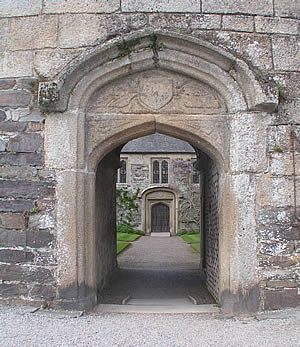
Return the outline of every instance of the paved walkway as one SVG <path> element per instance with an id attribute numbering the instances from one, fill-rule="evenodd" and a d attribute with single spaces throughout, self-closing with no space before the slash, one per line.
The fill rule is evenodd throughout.
<path id="1" fill-rule="evenodd" d="M 109 284 L 104 290 L 99 301 L 103 304 L 121 304 L 125 297 L 130 296 L 132 300 L 147 299 L 148 301 L 161 299 L 173 301 L 186 299 L 189 295 L 195 298 L 198 304 L 211 304 L 215 302 L 205 287 L 204 275 L 199 270 L 199 256 L 191 247 L 178 237 L 150 237 L 144 236 L 136 241 L 118 257 L 119 269 L 116 270 Z"/>

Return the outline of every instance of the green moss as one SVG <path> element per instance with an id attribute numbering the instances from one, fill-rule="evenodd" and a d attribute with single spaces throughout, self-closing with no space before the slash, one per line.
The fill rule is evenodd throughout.
<path id="1" fill-rule="evenodd" d="M 31 207 L 30 212 L 31 214 L 35 214 L 38 213 L 38 208 L 36 207 L 32 208 Z"/>
<path id="2" fill-rule="evenodd" d="M 286 99 L 285 91 L 281 84 L 277 81 L 277 85 L 279 98 L 279 102 L 285 101 Z"/>
<path id="3" fill-rule="evenodd" d="M 281 153 L 284 151 L 277 145 L 276 144 L 273 148 L 273 152 Z"/>
<path id="4" fill-rule="evenodd" d="M 140 38 L 139 40 L 138 38 L 133 40 L 127 41 L 124 39 L 123 38 L 122 42 L 116 44 L 118 48 L 119 52 L 119 53 L 118 57 L 120 58 L 128 56 L 133 52 L 134 52 L 134 47 L 140 43 Z"/>

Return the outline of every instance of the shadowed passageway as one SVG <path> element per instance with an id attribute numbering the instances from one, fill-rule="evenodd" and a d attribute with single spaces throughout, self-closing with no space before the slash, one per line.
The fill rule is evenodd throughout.
<path id="1" fill-rule="evenodd" d="M 189 295 L 196 299 L 198 304 L 209 304 L 214 303 L 214 300 L 205 287 L 205 281 L 204 276 L 199 270 L 199 255 L 187 244 L 178 237 L 148 237 L 144 236 L 135 242 L 126 250 L 118 256 L 118 260 L 119 268 L 114 272 L 111 280 L 102 292 L 99 298 L 99 303 L 106 304 L 121 304 L 123 299 L 129 296 L 133 299 L 176 299 L 187 298 Z"/>

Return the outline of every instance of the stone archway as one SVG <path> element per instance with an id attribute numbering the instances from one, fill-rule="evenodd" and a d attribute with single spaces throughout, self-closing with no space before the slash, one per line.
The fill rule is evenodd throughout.
<path id="1" fill-rule="evenodd" d="M 158 132 L 185 140 L 210 157 L 218 168 L 219 176 L 219 243 L 220 265 L 217 298 L 227 310 L 257 310 L 259 303 L 255 226 L 255 204 L 256 186 L 246 173 L 253 164 L 251 157 L 259 157 L 258 137 L 263 118 L 262 114 L 273 110 L 276 105 L 275 97 L 266 94 L 247 65 L 224 51 L 202 41 L 175 34 L 165 33 L 148 34 L 142 33 L 132 41 L 137 48 L 124 58 L 115 44 L 98 49 L 76 61 L 53 82 L 41 83 L 40 88 L 40 106 L 50 113 L 46 120 L 47 166 L 57 171 L 58 286 L 60 303 L 88 307 L 97 302 L 97 290 L 104 285 L 114 264 L 113 240 L 99 252 L 98 244 L 103 245 L 105 239 L 97 239 L 99 220 L 104 221 L 103 212 L 107 221 L 107 229 L 102 231 L 108 236 L 113 222 L 107 216 L 103 202 L 106 178 L 111 186 L 114 178 L 113 173 L 117 166 L 120 148 L 127 142 L 135 138 Z M 239 136 L 247 136 L 255 145 L 247 151 L 247 158 L 236 157 L 245 150 L 239 146 Z M 109 264 L 105 259 L 109 252 L 110 256 Z M 113 194 L 113 189 L 109 196 L 109 202 Z M 160 52 L 156 47 L 163 47 Z"/>

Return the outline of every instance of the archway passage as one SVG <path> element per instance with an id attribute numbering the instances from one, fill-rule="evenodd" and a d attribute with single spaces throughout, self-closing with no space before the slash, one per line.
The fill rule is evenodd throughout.
<path id="1" fill-rule="evenodd" d="M 149 300 L 172 299 L 174 304 L 187 301 L 190 296 L 199 304 L 213 304 L 218 298 L 219 284 L 218 203 L 218 171 L 213 161 L 199 149 L 195 152 L 191 146 L 186 153 L 178 145 L 181 141 L 173 138 L 178 147 L 171 149 L 170 137 L 161 135 L 152 135 L 140 138 L 136 144 L 139 152 L 129 151 L 127 143 L 124 151 L 119 147 L 108 154 L 100 163 L 97 170 L 96 191 L 96 246 L 98 279 L 103 278 L 103 281 L 98 280 L 98 303 L 121 304 L 126 297 L 130 297 L 134 300 Z M 115 177 L 120 177 L 116 170 L 119 159 L 119 168 L 126 159 L 126 182 L 118 181 L 117 187 L 124 187 L 127 196 L 137 188 L 147 188 L 141 191 L 140 215 L 144 216 L 143 222 L 138 214 L 129 216 L 133 226 L 138 220 L 147 235 L 136 241 L 115 260 L 115 218 L 110 218 L 116 209 L 116 205 L 113 200 L 115 188 Z M 151 238 L 151 235 L 176 236 L 177 232 L 190 225 L 195 225 L 196 220 L 196 228 L 200 229 L 201 247 L 199 254 L 179 237 Z M 169 164 L 168 177 L 170 178 L 167 188 L 165 183 L 152 185 L 153 160 L 157 163 L 157 155 Z M 143 143 L 149 144 L 149 139 L 159 142 L 158 148 L 164 147 L 165 154 L 152 147 L 152 152 L 147 148 L 143 154 Z M 198 162 L 200 179 L 193 185 L 193 170 L 196 162 Z M 122 215 L 121 221 L 130 221 L 123 218 L 124 210 L 117 212 Z M 170 234 L 170 222 L 172 222 L 172 231 Z"/>
<path id="2" fill-rule="evenodd" d="M 151 231 L 154 232 L 165 232 L 169 233 L 170 231 L 170 210 L 168 206 L 162 203 L 155 204 L 157 205 L 152 206 L 151 213 Z"/>

